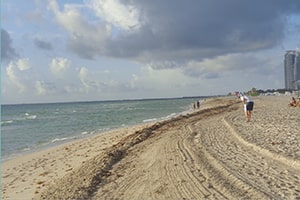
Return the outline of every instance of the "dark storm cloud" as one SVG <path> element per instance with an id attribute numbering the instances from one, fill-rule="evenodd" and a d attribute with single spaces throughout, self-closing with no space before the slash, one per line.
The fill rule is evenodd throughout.
<path id="1" fill-rule="evenodd" d="M 12 41 L 9 34 L 6 30 L 2 29 L 1 30 L 1 60 L 6 61 L 8 61 L 14 59 L 18 57 L 18 55 L 15 50 L 12 46 Z"/>
<path id="2" fill-rule="evenodd" d="M 53 48 L 51 43 L 47 42 L 37 38 L 35 38 L 34 41 L 35 46 L 36 46 L 41 49 L 48 50 L 52 50 Z"/>
<path id="3" fill-rule="evenodd" d="M 136 7 L 140 12 L 141 27 L 133 32 L 125 34 L 120 33 L 116 38 L 107 40 L 101 44 L 103 48 L 94 48 L 95 44 L 87 45 L 78 40 L 71 40 L 72 46 L 77 47 L 72 50 L 79 54 L 90 52 L 89 55 L 81 55 L 84 57 L 93 57 L 96 55 L 105 55 L 114 57 L 133 58 L 138 60 L 147 62 L 155 60 L 200 60 L 203 58 L 213 57 L 230 53 L 244 52 L 248 52 L 270 48 L 280 43 L 284 36 L 285 21 L 288 14 L 300 12 L 300 1 L 296 0 L 254 0 L 250 1 L 230 0 L 223 1 L 215 0 L 189 0 L 185 1 L 177 0 L 154 1 L 142 0 L 128 0 L 127 2 Z M 83 48 L 77 48 L 82 45 Z"/>
<path id="4" fill-rule="evenodd" d="M 147 1 L 136 1 L 137 4 L 144 13 L 147 20 L 147 29 L 151 30 L 151 34 L 146 34 L 143 32 L 138 33 L 125 38 L 127 44 L 136 43 L 136 53 L 147 51 L 163 51 L 164 53 L 173 52 L 177 56 L 183 55 L 183 57 L 190 56 L 193 58 L 212 56 L 218 54 L 238 52 L 243 52 L 269 48 L 277 44 L 283 38 L 284 22 L 284 15 L 298 8 L 293 6 L 294 1 L 272 1 L 274 0 L 260 1 L 256 0 L 252 1 L 241 1 L 235 0 L 225 1 L 209 0 L 193 1 L 175 1 L 155 3 Z M 295 5 L 300 5 L 299 0 Z M 121 44 L 117 42 L 114 46 Z M 146 41 L 142 39 L 146 36 Z"/>

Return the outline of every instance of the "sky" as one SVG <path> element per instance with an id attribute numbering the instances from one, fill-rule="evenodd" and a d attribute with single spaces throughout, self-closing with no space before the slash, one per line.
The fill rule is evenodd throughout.
<path id="1" fill-rule="evenodd" d="M 2 0 L 1 5 L 1 100 L 2 104 L 84 101 L 179 97 L 186 96 L 200 96 L 221 95 L 236 91 L 247 91 L 253 88 L 266 90 L 284 88 L 284 73 L 283 60 L 285 51 L 298 49 L 300 45 L 300 0 L 253 0 L 249 1 L 233 0 L 222 1 L 218 0 L 91 0 Z"/>

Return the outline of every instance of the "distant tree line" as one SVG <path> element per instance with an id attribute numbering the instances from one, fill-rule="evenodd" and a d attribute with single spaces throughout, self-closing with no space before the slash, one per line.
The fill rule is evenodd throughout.
<path id="1" fill-rule="evenodd" d="M 273 93 L 277 92 L 283 94 L 286 92 L 292 92 L 292 90 L 282 89 L 273 89 L 261 90 L 262 89 L 258 90 L 257 91 L 258 94 Z"/>
<path id="2" fill-rule="evenodd" d="M 253 88 L 252 89 L 244 93 L 248 93 L 246 94 L 253 96 L 257 96 L 261 94 L 264 94 L 273 93 L 277 92 L 281 94 L 285 94 L 285 92 L 292 92 L 292 90 L 282 89 L 269 89 L 265 90 Z M 228 95 L 232 95 L 231 91 Z"/>

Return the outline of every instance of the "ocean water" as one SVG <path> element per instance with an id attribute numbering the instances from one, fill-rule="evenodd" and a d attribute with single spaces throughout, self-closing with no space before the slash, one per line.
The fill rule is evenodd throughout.
<path id="1" fill-rule="evenodd" d="M 96 134 L 100 134 L 105 131 L 121 127 L 129 126 L 153 121 L 157 121 L 173 117 L 181 113 L 192 109 L 192 104 L 197 100 L 201 100 L 201 98 L 180 98 L 176 99 L 142 100 L 107 101 L 97 102 L 52 103 L 47 104 L 1 105 L 1 146 L 2 160 L 6 160 L 10 158 L 73 140 Z"/>

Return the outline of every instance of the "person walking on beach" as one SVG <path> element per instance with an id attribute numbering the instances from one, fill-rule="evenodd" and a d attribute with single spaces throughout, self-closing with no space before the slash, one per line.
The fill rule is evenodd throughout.
<path id="1" fill-rule="evenodd" d="M 197 107 L 199 110 L 200 106 L 200 101 L 198 99 L 197 103 Z"/>
<path id="2" fill-rule="evenodd" d="M 254 103 L 251 98 L 245 95 L 246 94 L 241 94 L 240 97 L 241 101 L 242 100 L 244 107 L 245 114 L 247 122 L 250 122 L 251 117 L 254 104 Z"/>

